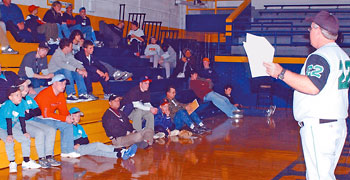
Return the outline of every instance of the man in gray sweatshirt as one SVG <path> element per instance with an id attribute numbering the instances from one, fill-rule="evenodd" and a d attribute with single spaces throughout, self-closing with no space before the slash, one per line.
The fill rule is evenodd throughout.
<path id="1" fill-rule="evenodd" d="M 86 101 L 93 100 L 87 95 L 87 91 L 84 79 L 87 75 L 87 72 L 80 61 L 76 60 L 71 52 L 72 52 L 72 42 L 68 39 L 64 38 L 60 41 L 59 48 L 55 52 L 52 57 L 48 65 L 49 73 L 54 73 L 55 75 L 62 74 L 68 79 L 70 83 L 66 87 L 67 99 L 67 103 Z M 79 99 L 75 95 L 76 93 L 74 87 L 74 82 L 76 82 L 79 95 Z"/>

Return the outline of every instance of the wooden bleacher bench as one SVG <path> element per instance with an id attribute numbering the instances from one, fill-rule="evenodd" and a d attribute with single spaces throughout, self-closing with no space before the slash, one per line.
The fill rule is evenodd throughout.
<path id="1" fill-rule="evenodd" d="M 308 9 L 311 9 L 311 7 L 336 7 L 334 8 L 339 9 L 339 7 L 350 7 L 350 4 L 295 4 L 281 5 L 274 4 L 270 5 L 264 5 L 265 9 L 276 7 L 280 7 L 280 9 L 283 9 L 285 7 L 308 7 Z"/>
<path id="2" fill-rule="evenodd" d="M 342 9 L 268 9 L 260 10 L 259 13 L 260 15 L 265 14 L 270 14 L 274 13 L 277 14 L 277 15 L 282 13 L 289 14 L 294 13 L 292 14 L 299 13 L 304 13 L 305 15 L 307 14 L 314 13 L 312 14 L 317 13 L 322 10 L 326 10 L 331 13 L 335 14 L 340 13 L 349 13 L 349 9 L 345 9 L 346 8 Z"/>

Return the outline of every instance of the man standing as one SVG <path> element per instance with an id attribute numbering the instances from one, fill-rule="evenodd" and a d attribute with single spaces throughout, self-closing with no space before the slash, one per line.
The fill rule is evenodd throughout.
<path id="1" fill-rule="evenodd" d="M 111 94 L 111 90 L 109 82 L 109 75 L 107 70 L 104 65 L 101 64 L 99 60 L 98 60 L 92 55 L 94 50 L 94 45 L 90 40 L 86 40 L 83 44 L 83 51 L 79 51 L 75 56 L 76 59 L 82 62 L 84 67 L 87 71 L 87 77 L 84 78 L 86 87 L 88 93 L 91 98 L 98 99 L 92 93 L 92 82 L 97 82 L 98 80 L 101 84 L 103 88 L 104 94 L 105 99 L 108 99 L 110 94 Z"/>
<path id="2" fill-rule="evenodd" d="M 37 51 L 33 51 L 26 54 L 24 57 L 20 66 L 20 69 L 18 73 L 19 77 L 25 79 L 30 79 L 32 84 L 33 88 L 37 88 L 41 86 L 47 86 L 47 84 L 48 80 L 52 78 L 54 75 L 48 71 L 47 56 L 47 54 L 50 48 L 49 47 L 47 43 L 48 42 L 41 42 L 38 47 Z"/>
<path id="3" fill-rule="evenodd" d="M 42 117 L 46 119 L 37 118 L 32 121 L 34 121 L 45 124 L 61 131 L 61 157 L 68 157 L 75 158 L 80 157 L 80 154 L 74 152 L 73 127 L 72 123 L 73 121 L 71 116 L 67 108 L 66 101 L 63 93 L 65 89 L 67 80 L 63 74 L 59 74 L 55 75 L 49 83 L 50 86 L 43 90 L 35 97 L 35 101 L 36 101 L 42 113 Z"/>
<path id="4" fill-rule="evenodd" d="M 132 111 L 129 116 L 129 117 L 133 122 L 133 127 L 138 131 L 142 130 L 142 119 L 146 119 L 146 128 L 150 128 L 150 129 L 154 130 L 154 115 L 157 114 L 158 109 L 152 106 L 150 102 L 150 99 L 149 84 L 153 81 L 146 76 L 140 79 L 140 81 L 139 86 L 137 86 L 131 89 L 125 96 L 122 102 L 122 106 L 125 106 L 123 110 L 126 115 L 128 115 L 131 109 Z M 132 107 L 134 108 L 129 108 Z"/>
<path id="5" fill-rule="evenodd" d="M 196 95 L 198 97 L 204 101 L 210 101 L 217 107 L 227 115 L 228 117 L 233 118 L 241 118 L 244 116 L 241 114 L 241 110 L 240 110 L 232 104 L 230 102 L 227 98 L 213 91 L 212 89 L 213 83 L 209 80 L 203 79 L 199 79 L 198 77 L 198 73 L 194 71 L 191 72 L 190 83 L 190 89 L 192 89 Z"/>
<path id="6" fill-rule="evenodd" d="M 294 116 L 301 128 L 300 133 L 306 167 L 306 179 L 330 179 L 335 180 L 334 172 L 345 142 L 347 131 L 345 118 L 346 119 L 348 115 L 348 109 L 349 67 L 350 60 L 348 56 L 335 42 L 337 38 L 339 27 L 339 21 L 335 16 L 325 11 L 321 11 L 313 18 L 306 19 L 312 22 L 309 29 L 311 45 L 318 50 L 308 56 L 299 75 L 283 68 L 279 64 L 273 63 L 264 63 L 267 72 L 270 76 L 280 79 L 295 89 L 293 107 Z"/>
<path id="7" fill-rule="evenodd" d="M 88 97 L 87 92 L 86 86 L 84 81 L 84 77 L 87 77 L 87 72 L 81 62 L 75 59 L 71 52 L 72 52 L 72 42 L 68 39 L 65 38 L 60 41 L 59 49 L 58 47 L 52 57 L 48 65 L 49 73 L 54 73 L 55 75 L 59 74 L 63 74 L 71 83 L 67 86 L 66 90 L 67 96 L 67 102 L 73 102 L 86 101 L 93 100 Z M 74 81 L 76 82 L 79 95 L 79 99 L 75 96 Z"/>

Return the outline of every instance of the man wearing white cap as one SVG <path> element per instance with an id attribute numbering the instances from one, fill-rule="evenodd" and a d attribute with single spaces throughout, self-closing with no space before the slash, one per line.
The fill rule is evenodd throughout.
<path id="1" fill-rule="evenodd" d="M 66 101 L 64 94 L 65 86 L 66 88 L 66 83 L 69 83 L 65 76 L 61 74 L 57 74 L 59 75 L 55 75 L 49 83 L 50 86 L 41 91 L 35 98 L 35 102 L 36 101 L 41 111 L 42 115 L 44 119 L 35 119 L 33 120 L 50 126 L 56 129 L 59 129 L 61 133 L 61 157 L 70 157 L 75 158 L 80 157 L 80 154 L 74 152 L 73 128 L 72 124 L 73 120 L 67 108 Z"/>
<path id="2" fill-rule="evenodd" d="M 270 76 L 280 79 L 295 89 L 293 108 L 294 116 L 301 128 L 300 133 L 306 167 L 306 178 L 309 179 L 336 180 L 334 172 L 345 142 L 347 131 L 345 118 L 348 116 L 348 108 L 349 68 L 350 60 L 348 56 L 335 42 L 338 36 L 339 24 L 338 19 L 333 15 L 325 11 L 321 11 L 313 18 L 306 19 L 311 22 L 310 33 L 310 39 L 311 45 L 317 50 L 308 56 L 302 69 L 300 75 L 285 69 L 278 64 L 274 63 L 264 63 L 267 72 Z"/>

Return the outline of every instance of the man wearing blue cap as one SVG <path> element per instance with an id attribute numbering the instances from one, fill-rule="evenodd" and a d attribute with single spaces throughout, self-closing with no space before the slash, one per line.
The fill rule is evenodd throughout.
<path id="1" fill-rule="evenodd" d="M 339 22 L 335 16 L 325 11 L 320 11 L 315 17 L 306 19 L 312 24 L 309 28 L 311 45 L 317 50 L 308 56 L 302 69 L 300 74 L 295 73 L 286 69 L 275 63 L 264 63 L 267 72 L 270 76 L 283 81 L 290 86 L 295 89 L 294 94 L 293 110 L 294 116 L 300 127 L 300 133 L 304 156 L 306 167 L 306 179 L 335 180 L 334 172 L 345 142 L 347 131 L 345 119 L 348 117 L 348 95 L 350 71 L 350 58 L 335 42 L 338 36 Z"/>
<path id="2" fill-rule="evenodd" d="M 146 127 L 144 128 L 148 128 L 154 130 L 154 115 L 157 114 L 158 109 L 152 106 L 150 102 L 150 98 L 149 85 L 152 80 L 147 77 L 149 76 L 145 76 L 140 79 L 139 85 L 133 88 L 125 95 L 121 103 L 123 107 L 124 106 L 125 106 L 124 111 L 133 122 L 133 127 L 139 132 L 142 128 L 142 119 L 146 119 Z M 130 108 L 131 106 L 133 107 L 131 113 L 127 112 Z"/>

